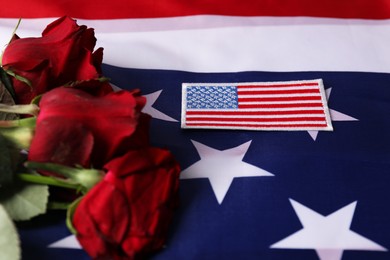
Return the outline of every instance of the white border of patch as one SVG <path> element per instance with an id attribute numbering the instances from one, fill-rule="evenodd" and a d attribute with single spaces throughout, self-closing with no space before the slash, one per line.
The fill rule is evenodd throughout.
<path id="1" fill-rule="evenodd" d="M 186 129 L 214 129 L 237 130 L 267 131 L 313 131 L 311 130 L 320 131 L 333 131 L 333 128 L 328 105 L 325 91 L 323 81 L 322 79 L 315 79 L 311 80 L 306 80 L 284 81 L 253 82 L 245 82 L 223 83 L 211 83 L 207 82 L 193 83 L 182 83 L 182 95 L 181 124 L 181 128 Z M 325 115 L 326 127 L 289 127 L 287 126 L 282 128 L 280 127 L 257 127 L 235 126 L 234 127 L 228 126 L 188 126 L 186 123 L 187 101 L 187 91 L 188 87 L 193 86 L 197 86 L 201 85 L 208 86 L 226 86 L 249 85 L 266 85 L 285 84 L 314 83 L 314 82 L 318 83 L 318 86 Z"/>

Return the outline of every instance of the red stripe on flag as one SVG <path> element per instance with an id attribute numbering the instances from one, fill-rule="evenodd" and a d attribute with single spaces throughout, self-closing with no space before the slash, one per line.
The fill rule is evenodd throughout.
<path id="1" fill-rule="evenodd" d="M 207 15 L 258 16 L 307 16 L 316 17 L 349 18 L 382 19 L 390 18 L 390 1 L 386 0 L 351 0 L 347 1 L 333 0 L 328 0 L 316 1 L 314 5 L 312 0 L 254 0 L 250 1 L 230 0 L 220 1 L 198 0 L 189 2 L 178 0 L 135 0 L 131 1 L 125 0 L 89 0 L 69 1 L 35 0 L 1 0 L 0 17 L 9 18 L 33 18 L 54 17 L 66 15 L 79 18 L 90 19 L 146 18 L 167 17 L 195 15 Z"/>

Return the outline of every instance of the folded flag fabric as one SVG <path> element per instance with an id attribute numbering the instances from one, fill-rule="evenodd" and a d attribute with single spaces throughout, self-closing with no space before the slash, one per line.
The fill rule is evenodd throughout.
<path id="1" fill-rule="evenodd" d="M 155 1 L 87 0 L 59 5 L 55 2 L 43 0 L 3 2 L 0 12 L 0 45 L 5 46 L 20 16 L 24 18 L 17 32 L 21 37 L 38 36 L 48 22 L 67 13 L 80 23 L 96 29 L 97 46 L 104 47 L 104 73 L 117 87 L 127 89 L 140 88 L 147 101 L 144 111 L 152 116 L 151 140 L 155 145 L 169 148 L 181 164 L 181 205 L 172 227 L 166 247 L 151 259 L 320 259 L 324 260 L 357 259 L 389 259 L 390 237 L 390 130 L 390 47 L 390 6 L 386 0 L 320 1 L 315 4 L 310 1 L 241 1 L 229 0 L 222 3 L 199 0 L 190 4 L 173 0 Z M 251 88 L 259 82 L 311 82 L 322 78 L 323 90 L 316 89 L 315 100 L 305 100 L 313 93 L 286 93 L 282 95 L 297 95 L 304 104 L 321 101 L 320 116 L 316 114 L 315 122 L 320 121 L 321 128 L 304 127 L 298 131 L 287 129 L 269 129 L 265 131 L 249 131 L 245 129 L 190 128 L 191 114 L 198 110 L 191 105 L 199 91 L 228 87 L 235 95 L 236 104 L 228 109 L 240 106 L 241 85 L 248 87 L 245 91 L 264 91 Z M 21 222 L 19 229 L 22 241 L 23 259 L 89 259 L 65 227 L 63 213 L 54 211 L 50 216 L 38 217 L 32 226 Z M 204 117 L 212 119 L 213 110 L 206 115 L 196 115 L 196 124 L 204 124 Z M 223 118 L 211 124 L 226 124 Z M 262 101 L 280 104 L 270 96 L 271 100 Z M 290 111 L 279 107 L 273 111 Z M 271 114 L 276 119 L 281 115 Z"/>

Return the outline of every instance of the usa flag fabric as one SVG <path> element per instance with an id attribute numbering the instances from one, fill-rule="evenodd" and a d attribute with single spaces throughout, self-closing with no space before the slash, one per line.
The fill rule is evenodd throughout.
<path id="1" fill-rule="evenodd" d="M 104 47 L 104 73 L 116 87 L 126 89 L 140 88 L 148 101 L 143 111 L 152 116 L 151 136 L 153 145 L 170 148 L 182 166 L 180 189 L 181 205 L 172 225 L 166 247 L 151 258 L 156 260 L 175 259 L 319 259 L 323 260 L 372 259 L 390 259 L 390 63 L 390 5 L 387 0 L 313 1 L 306 0 L 248 1 L 227 0 L 222 2 L 201 0 L 187 2 L 175 0 L 152 1 L 96 0 L 71 1 L 16 0 L 2 2 L 0 12 L 1 47 L 7 43 L 19 17 L 24 18 L 17 32 L 21 37 L 39 36 L 45 25 L 60 16 L 67 14 L 77 19 L 79 23 L 95 28 L 97 46 Z M 182 83 L 197 82 L 214 84 L 223 83 L 308 81 L 322 79 L 333 132 L 310 129 L 298 131 L 250 131 L 239 129 L 181 129 L 182 95 Z M 23 259 L 90 259 L 64 225 L 64 213 L 54 211 L 29 223 L 19 223 L 18 228 L 22 241 Z"/>

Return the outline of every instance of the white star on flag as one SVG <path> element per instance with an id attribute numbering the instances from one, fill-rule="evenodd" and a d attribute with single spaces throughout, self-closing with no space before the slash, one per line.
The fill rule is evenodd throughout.
<path id="1" fill-rule="evenodd" d="M 112 87 L 114 92 L 121 91 L 119 90 L 123 90 L 123 89 L 114 84 L 110 82 L 111 87 Z"/>
<path id="2" fill-rule="evenodd" d="M 156 101 L 160 95 L 162 91 L 163 90 L 160 90 L 146 95 L 142 95 L 146 98 L 147 101 L 142 111 L 143 112 L 152 116 L 153 118 L 162 120 L 167 121 L 173 122 L 177 122 L 179 121 L 171 117 L 152 107 L 152 106 Z"/>
<path id="3" fill-rule="evenodd" d="M 278 242 L 272 245 L 271 248 L 284 249 L 314 249 L 321 260 L 340 260 L 344 250 L 356 250 L 379 251 L 387 251 L 387 249 L 376 243 L 353 231 L 350 228 L 356 205 L 356 201 L 338 210 L 327 216 L 324 216 L 291 199 L 290 201 L 303 227 L 303 228 Z"/>
<path id="4" fill-rule="evenodd" d="M 242 161 L 252 141 L 250 141 L 233 148 L 221 151 L 207 146 L 198 142 L 191 140 L 198 152 L 201 159 L 186 169 L 181 174 L 181 179 L 208 178 L 215 195 L 219 204 L 221 204 L 234 178 L 239 177 L 249 177 L 272 176 L 274 175 L 258 167 Z"/>
<path id="5" fill-rule="evenodd" d="M 331 121 L 358 121 L 358 119 L 352 117 L 337 111 L 329 108 L 330 118 L 331 116 Z M 319 131 L 311 130 L 309 131 L 307 131 L 314 141 L 315 141 L 318 135 Z M 329 99 L 331 91 L 331 88 L 329 88 L 325 90 L 325 91 L 327 99 L 328 101 Z"/>
<path id="6" fill-rule="evenodd" d="M 74 249 L 82 249 L 82 248 L 77 239 L 75 235 L 70 235 L 47 246 L 50 248 L 57 248 Z"/>
<path id="7" fill-rule="evenodd" d="M 174 122 L 178 122 L 179 121 L 171 117 L 152 107 L 152 106 L 156 101 L 160 95 L 162 91 L 163 90 L 160 90 L 155 92 L 148 94 L 142 96 L 146 98 L 146 103 L 142 111 L 143 112 L 147 114 L 148 114 L 154 118 L 166 121 Z M 113 88 L 114 91 L 119 91 L 123 89 L 119 87 L 111 83 L 110 83 Z"/>

